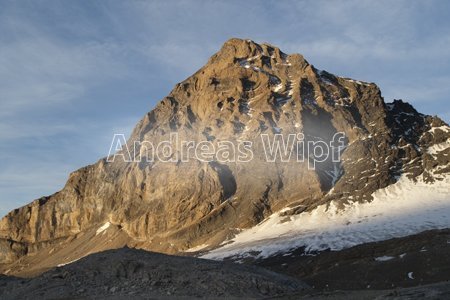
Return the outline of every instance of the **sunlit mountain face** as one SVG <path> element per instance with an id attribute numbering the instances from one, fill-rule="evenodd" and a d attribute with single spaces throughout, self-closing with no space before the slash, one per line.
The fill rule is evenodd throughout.
<path id="1" fill-rule="evenodd" d="M 213 259 L 253 257 L 259 258 L 303 248 L 305 253 L 342 249 L 369 242 L 404 236 L 430 229 L 446 228 L 449 223 L 449 126 L 439 118 L 423 115 L 401 100 L 385 103 L 379 88 L 374 84 L 337 76 L 316 68 L 300 54 L 287 54 L 270 44 L 258 44 L 250 40 L 231 39 L 198 71 L 178 85 L 138 122 L 128 140 L 119 133 L 113 136 L 110 153 L 96 163 L 73 172 L 62 190 L 48 197 L 43 197 L 9 213 L 0 223 L 2 259 L 9 274 L 36 273 L 48 267 L 67 264 L 91 253 L 124 246 L 167 253 L 197 253 Z"/>

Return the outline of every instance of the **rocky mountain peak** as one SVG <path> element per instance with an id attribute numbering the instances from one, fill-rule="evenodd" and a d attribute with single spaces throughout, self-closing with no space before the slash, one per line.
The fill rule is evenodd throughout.
<path id="1" fill-rule="evenodd" d="M 210 58 L 210 63 L 216 62 L 220 62 L 220 63 L 254 58 L 254 60 L 258 58 L 263 61 L 268 65 L 269 65 L 272 59 L 276 63 L 285 61 L 288 57 L 288 55 L 282 52 L 278 47 L 267 44 L 259 44 L 247 39 L 232 38 L 225 42 L 219 51 Z M 294 54 L 292 57 L 294 61 L 307 63 L 302 56 L 298 54 Z"/>
<path id="2" fill-rule="evenodd" d="M 374 84 L 342 77 L 317 69 L 298 54 L 286 55 L 277 47 L 248 40 L 230 39 L 200 70 L 179 84 L 137 123 L 127 143 L 132 161 L 102 159 L 96 163 L 73 172 L 63 190 L 11 212 L 0 221 L 0 257 L 19 272 L 30 257 L 53 257 L 53 262 L 79 258 L 87 253 L 126 245 L 133 247 L 175 254 L 201 244 L 213 248 L 243 229 L 254 226 L 281 209 L 286 216 L 298 214 L 332 201 L 340 204 L 371 201 L 373 192 L 395 183 L 401 175 L 413 179 L 422 178 L 429 182 L 437 180 L 449 172 L 449 148 L 437 146 L 449 140 L 450 128 L 439 119 L 417 113 L 410 105 L 400 101 L 386 104 L 378 87 Z M 330 143 L 337 132 L 345 136 L 345 145 L 337 150 L 343 159 L 336 162 L 328 158 L 309 168 L 317 156 L 303 151 L 297 143 L 289 160 L 268 160 L 266 153 L 267 146 L 261 136 L 265 135 L 272 139 L 281 136 L 302 134 L 305 143 Z M 252 159 L 245 162 L 230 160 L 198 160 L 180 143 L 175 143 L 165 162 L 153 158 L 163 150 L 148 153 L 148 146 L 170 141 L 173 132 L 182 141 L 191 141 L 196 145 L 207 141 L 217 150 L 222 142 L 230 142 L 238 155 L 240 140 L 251 143 Z M 32 266 L 37 270 L 45 267 L 43 263 Z"/>

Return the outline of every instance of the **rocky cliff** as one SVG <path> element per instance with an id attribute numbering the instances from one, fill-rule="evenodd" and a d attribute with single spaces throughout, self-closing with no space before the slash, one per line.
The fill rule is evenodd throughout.
<path id="1" fill-rule="evenodd" d="M 414 180 L 420 178 L 430 183 L 450 172 L 448 142 L 450 131 L 448 125 L 438 118 L 420 114 L 409 104 L 399 100 L 385 104 L 378 87 L 374 84 L 341 77 L 317 69 L 300 54 L 287 55 L 276 47 L 247 40 L 231 39 L 196 73 L 179 84 L 147 114 L 136 125 L 127 144 L 131 157 L 140 161 L 127 162 L 115 157 L 113 163 L 106 158 L 73 172 L 62 190 L 50 196 L 38 199 L 9 213 L 0 222 L 0 259 L 6 266 L 43 253 L 48 257 L 55 257 L 54 263 L 67 261 L 72 256 L 60 254 L 82 240 L 88 243 L 90 238 L 104 239 L 102 246 L 79 252 L 79 257 L 99 250 L 127 246 L 169 253 L 176 253 L 204 244 L 214 247 L 243 228 L 254 226 L 274 212 L 287 207 L 288 214 L 297 214 L 333 200 L 343 204 L 350 201 L 371 201 L 373 192 L 396 182 L 401 174 Z M 273 139 L 300 133 L 305 142 L 331 142 L 336 133 L 344 133 L 344 146 L 336 149 L 342 158 L 337 162 L 328 158 L 316 163 L 315 168 L 308 167 L 315 156 L 295 148 L 294 159 L 268 161 L 261 134 Z M 196 142 L 209 141 L 217 148 L 224 140 L 238 147 L 241 140 L 252 142 L 252 159 L 241 162 L 214 159 L 201 161 L 177 142 L 170 153 L 157 149 L 167 161 L 151 160 L 146 142 L 155 145 L 163 141 L 171 141 L 174 132 L 179 140 Z M 103 226 L 107 228 L 99 234 L 95 232 Z M 135 148 L 134 141 L 141 142 Z"/>

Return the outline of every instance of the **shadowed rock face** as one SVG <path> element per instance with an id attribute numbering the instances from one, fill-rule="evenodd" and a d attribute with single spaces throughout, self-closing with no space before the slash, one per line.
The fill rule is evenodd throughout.
<path id="1" fill-rule="evenodd" d="M 128 246 L 169 253 L 175 253 L 200 244 L 217 245 L 238 229 L 253 226 L 273 212 L 289 206 L 301 206 L 304 211 L 331 200 L 350 201 L 370 201 L 372 192 L 393 183 L 402 172 L 413 178 L 420 176 L 429 181 L 438 180 L 440 175 L 449 172 L 449 148 L 430 155 L 427 150 L 430 146 L 445 142 L 450 136 L 449 127 L 438 118 L 422 115 L 401 100 L 386 105 L 376 84 L 356 81 L 318 70 L 299 54 L 287 55 L 274 46 L 264 44 L 260 45 L 249 40 L 231 39 L 196 73 L 178 85 L 136 124 L 128 143 L 133 158 L 146 154 L 144 145 L 133 150 L 133 141 L 157 143 L 171 140 L 171 133 L 177 133 L 180 141 L 210 141 L 215 145 L 222 141 L 229 141 L 237 145 L 239 140 L 252 141 L 253 160 L 244 163 L 204 162 L 194 159 L 191 152 L 187 163 L 174 158 L 184 150 L 177 144 L 170 156 L 173 162 L 147 161 L 128 163 L 118 158 L 112 163 L 104 159 L 73 172 L 62 190 L 48 197 L 44 197 L 9 213 L 0 222 L 0 258 L 3 263 L 14 263 L 19 257 L 39 254 L 51 248 L 57 249 L 50 256 L 74 241 L 80 236 L 109 222 L 121 231 L 121 244 L 125 234 Z M 311 156 L 303 157 L 305 162 L 298 162 L 295 158 L 289 162 L 267 162 L 261 137 L 265 133 L 272 139 L 276 134 L 304 133 L 304 141 L 330 141 L 336 132 L 344 132 L 346 137 L 346 149 L 341 149 L 342 161 L 335 164 L 329 159 L 317 164 L 314 171 L 307 168 Z M 111 236 L 111 245 L 105 244 L 103 249 L 114 248 L 114 240 Z"/>

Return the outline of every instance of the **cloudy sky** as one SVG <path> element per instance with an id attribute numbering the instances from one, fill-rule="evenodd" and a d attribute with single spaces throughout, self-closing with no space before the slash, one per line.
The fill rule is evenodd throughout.
<path id="1" fill-rule="evenodd" d="M 107 154 L 113 133 L 129 134 L 134 124 L 178 83 L 197 70 L 230 37 L 250 38 L 258 42 L 268 42 L 278 46 L 286 53 L 300 52 L 316 67 L 339 75 L 377 83 L 381 88 L 386 101 L 399 98 L 409 101 L 421 112 L 439 116 L 448 122 L 450 117 L 450 1 L 178 1 L 0 1 L 0 215 L 41 196 L 52 194 L 62 187 L 71 171 L 96 161 Z"/>

